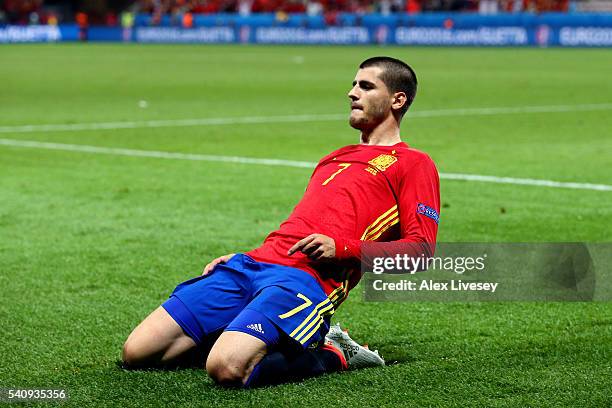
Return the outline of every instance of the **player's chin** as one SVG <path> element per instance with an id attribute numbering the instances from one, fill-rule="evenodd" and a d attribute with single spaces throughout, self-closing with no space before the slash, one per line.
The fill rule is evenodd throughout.
<path id="1" fill-rule="evenodd" d="M 357 116 L 353 114 L 349 117 L 349 122 L 350 126 L 356 129 L 361 130 L 366 127 L 367 123 L 368 122 L 366 118 L 362 116 Z"/>

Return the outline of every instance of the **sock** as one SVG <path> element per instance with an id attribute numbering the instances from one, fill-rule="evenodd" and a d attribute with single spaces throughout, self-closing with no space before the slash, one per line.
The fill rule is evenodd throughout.
<path id="1" fill-rule="evenodd" d="M 326 373 L 340 371 L 346 368 L 346 363 L 340 355 L 334 351 L 327 348 L 317 348 L 319 349 L 307 350 L 300 353 L 296 356 L 288 356 L 278 351 L 267 354 L 255 367 L 244 386 L 246 388 L 250 388 L 287 382 L 320 375 Z"/>

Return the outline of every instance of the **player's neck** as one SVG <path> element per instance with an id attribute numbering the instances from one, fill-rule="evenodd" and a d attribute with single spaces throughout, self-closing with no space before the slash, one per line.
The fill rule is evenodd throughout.
<path id="1" fill-rule="evenodd" d="M 361 135 L 361 144 L 385 146 L 391 146 L 401 142 L 400 133 L 400 128 L 395 120 L 390 121 L 386 120 L 379 124 L 376 128 L 369 130 L 362 130 Z"/>

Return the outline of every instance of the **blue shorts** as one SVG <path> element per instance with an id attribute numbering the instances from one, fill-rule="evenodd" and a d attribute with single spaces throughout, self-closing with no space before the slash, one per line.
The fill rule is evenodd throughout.
<path id="1" fill-rule="evenodd" d="M 335 312 L 333 305 L 314 277 L 299 269 L 278 265 L 257 262 L 245 254 L 237 254 L 226 263 L 217 265 L 208 275 L 195 278 L 179 284 L 170 297 L 162 306 L 182 328 L 198 345 L 202 343 L 207 335 L 222 330 L 229 330 L 245 332 L 261 339 L 270 345 L 270 338 L 265 335 L 266 331 L 280 330 L 304 349 L 322 340 L 329 329 L 330 316 Z"/>

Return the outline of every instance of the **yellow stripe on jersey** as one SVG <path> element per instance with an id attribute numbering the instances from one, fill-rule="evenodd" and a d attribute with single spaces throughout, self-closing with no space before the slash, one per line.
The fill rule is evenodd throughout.
<path id="1" fill-rule="evenodd" d="M 369 239 L 373 241 L 380 237 L 380 235 L 381 235 L 391 227 L 394 225 L 399 223 L 399 218 L 397 218 L 392 221 L 392 222 L 388 224 L 374 236 L 370 237 Z"/>
<path id="2" fill-rule="evenodd" d="M 344 300 L 345 294 L 343 290 L 342 292 L 338 292 L 338 294 L 332 299 L 330 299 L 334 305 L 334 307 L 338 307 L 338 306 L 342 301 L 343 298 Z"/>
<path id="3" fill-rule="evenodd" d="M 298 327 L 289 334 L 290 337 L 293 337 L 316 315 L 319 309 L 329 305 L 333 306 L 333 305 L 327 297 L 326 299 L 319 303 L 311 312 L 302 322 Z"/>
<path id="4" fill-rule="evenodd" d="M 337 308 L 339 304 L 339 301 L 337 301 L 343 297 L 343 293 L 342 291 L 338 291 L 333 297 L 329 297 L 330 300 L 334 306 L 334 308 Z"/>
<path id="5" fill-rule="evenodd" d="M 337 288 L 329 295 L 329 298 L 333 304 L 336 309 L 339 305 L 348 295 L 349 278 L 347 276 L 347 279 Z"/>
<path id="6" fill-rule="evenodd" d="M 330 300 L 336 296 L 338 292 L 343 290 L 343 286 L 341 283 L 341 285 L 332 291 L 328 296 L 328 297 Z"/>
<path id="7" fill-rule="evenodd" d="M 334 304 L 337 304 L 339 299 L 343 298 L 345 293 L 343 292 L 345 291 L 339 291 L 332 297 L 330 297 L 330 301 Z"/>
<path id="8" fill-rule="evenodd" d="M 374 229 L 378 224 L 380 222 L 388 216 L 388 215 L 397 210 L 397 205 L 395 205 L 386 211 L 369 226 L 366 229 L 363 234 L 360 240 L 364 240 L 366 236 L 370 233 L 370 231 Z"/>
<path id="9" fill-rule="evenodd" d="M 340 298 L 341 299 L 344 298 L 346 295 L 346 286 L 343 284 L 341 284 L 339 288 L 340 290 L 335 293 L 334 296 L 331 296 L 330 299 L 332 302 L 332 303 L 336 304 Z"/>
<path id="10" fill-rule="evenodd" d="M 380 229 L 385 227 L 389 222 L 395 219 L 398 219 L 398 211 L 394 212 L 386 218 L 381 222 L 379 223 L 377 227 L 373 229 L 366 235 L 365 240 L 375 240 L 371 238 L 371 237 L 376 235 L 380 230 Z"/>

